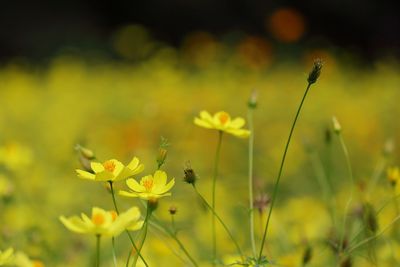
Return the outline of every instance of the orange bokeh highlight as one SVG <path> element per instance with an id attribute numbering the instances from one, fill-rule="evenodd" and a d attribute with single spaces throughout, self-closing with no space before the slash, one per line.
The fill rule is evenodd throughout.
<path id="1" fill-rule="evenodd" d="M 240 62 L 244 65 L 252 69 L 258 70 L 267 66 L 271 64 L 272 58 L 272 46 L 268 41 L 263 38 L 252 36 L 250 36 L 241 41 L 237 48 L 237 52 Z"/>
<path id="2" fill-rule="evenodd" d="M 297 41 L 304 35 L 305 31 L 305 21 L 303 15 L 296 10 L 291 8 L 282 8 L 273 12 L 271 16 L 267 18 L 266 23 L 267 28 L 273 35 L 276 39 L 282 42 L 289 43 Z"/>
<path id="3" fill-rule="evenodd" d="M 186 61 L 199 67 L 206 67 L 216 59 L 217 53 L 219 49 L 219 44 L 211 34 L 206 32 L 195 32 L 188 35 L 184 40 L 182 48 L 183 56 Z"/>

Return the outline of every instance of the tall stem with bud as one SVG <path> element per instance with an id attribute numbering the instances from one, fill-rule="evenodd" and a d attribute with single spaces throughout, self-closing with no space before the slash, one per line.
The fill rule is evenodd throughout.
<path id="1" fill-rule="evenodd" d="M 285 161 L 290 142 L 301 110 L 306 97 L 312 84 L 316 82 L 320 74 L 322 68 L 322 64 L 321 60 L 316 60 L 307 80 L 308 84 L 305 91 L 302 99 L 298 108 L 293 122 L 291 128 L 286 144 L 278 173 L 274 187 L 271 203 L 265 227 L 258 257 L 259 263 L 262 259 L 262 255 L 268 230 L 270 220 L 273 208 L 276 200 L 277 194 L 279 190 L 279 185 L 282 174 L 283 168 Z"/>

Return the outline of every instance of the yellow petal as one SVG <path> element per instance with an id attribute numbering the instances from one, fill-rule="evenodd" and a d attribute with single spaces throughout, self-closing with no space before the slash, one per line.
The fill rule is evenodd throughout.
<path id="1" fill-rule="evenodd" d="M 145 187 L 137 182 L 135 179 L 131 178 L 126 181 L 127 186 L 132 190 L 136 192 L 142 192 L 146 191 Z"/>
<path id="2" fill-rule="evenodd" d="M 249 137 L 250 133 L 250 131 L 249 130 L 241 129 L 227 129 L 224 131 L 240 138 L 245 138 Z"/>
<path id="3" fill-rule="evenodd" d="M 127 166 L 127 168 L 131 169 L 132 170 L 136 169 L 138 167 L 139 163 L 139 159 L 136 157 L 134 157 Z"/>
<path id="4" fill-rule="evenodd" d="M 92 170 L 96 173 L 102 172 L 104 171 L 104 167 L 103 164 L 96 162 L 91 162 L 91 166 Z"/>
<path id="5" fill-rule="evenodd" d="M 59 218 L 62 223 L 63 223 L 65 227 L 71 231 L 78 233 L 85 233 L 89 232 L 86 230 L 88 230 L 87 226 L 79 217 L 75 216 L 72 217 L 67 219 L 66 217 L 62 216 L 59 217 Z"/>
<path id="6" fill-rule="evenodd" d="M 120 190 L 119 193 L 119 195 L 129 197 L 139 197 L 139 195 L 137 193 L 124 191 L 122 190 Z"/>
<path id="7" fill-rule="evenodd" d="M 154 175 L 153 177 L 154 183 L 154 185 L 160 185 L 164 186 L 166 184 L 167 180 L 167 175 L 164 171 L 158 170 L 157 170 Z"/>
<path id="8" fill-rule="evenodd" d="M 236 118 L 230 122 L 229 127 L 232 128 L 238 129 L 244 126 L 245 122 L 244 118 L 238 117 Z"/>
<path id="9" fill-rule="evenodd" d="M 214 128 L 214 126 L 210 123 L 205 121 L 198 118 L 195 118 L 194 120 L 194 124 L 196 124 L 198 126 L 210 129 Z"/>
<path id="10" fill-rule="evenodd" d="M 87 179 L 91 180 L 95 180 L 95 175 L 91 173 L 81 170 L 77 169 L 76 171 L 79 178 Z"/>
<path id="11" fill-rule="evenodd" d="M 160 194 L 160 195 L 165 193 L 169 191 L 174 185 L 175 183 L 175 179 L 172 179 L 170 182 L 161 188 L 158 188 L 157 192 L 154 191 L 154 193 Z"/>
<path id="12" fill-rule="evenodd" d="M 132 231 L 136 231 L 142 229 L 144 222 L 145 221 L 138 221 L 127 227 L 128 230 Z"/>

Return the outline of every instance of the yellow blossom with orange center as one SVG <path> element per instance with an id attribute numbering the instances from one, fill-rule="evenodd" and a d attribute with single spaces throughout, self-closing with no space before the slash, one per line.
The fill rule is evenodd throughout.
<path id="1" fill-rule="evenodd" d="M 129 179 L 126 181 L 127 185 L 131 191 L 119 191 L 120 195 L 131 197 L 138 197 L 147 200 L 153 199 L 157 199 L 165 196 L 169 196 L 172 194 L 168 191 L 175 185 L 175 180 L 171 178 L 171 181 L 167 183 L 167 175 L 164 171 L 158 170 L 152 175 L 148 175 L 141 178 L 140 182 L 138 182 L 134 179 Z"/>
<path id="2" fill-rule="evenodd" d="M 200 116 L 195 118 L 194 121 L 195 124 L 201 127 L 209 129 L 214 129 L 231 134 L 238 137 L 246 138 L 250 135 L 250 131 L 246 129 L 241 129 L 245 124 L 245 120 L 240 117 L 234 118 L 236 119 L 231 119 L 231 117 L 228 113 L 224 111 L 220 111 L 216 113 L 212 116 L 211 114 L 206 111 L 201 111 Z"/>
<path id="3" fill-rule="evenodd" d="M 60 219 L 64 226 L 71 231 L 78 233 L 85 234 L 89 234 L 107 236 L 116 236 L 126 229 L 131 230 L 140 230 L 144 222 L 140 220 L 140 212 L 137 207 L 133 207 L 126 211 L 118 215 L 115 211 L 107 211 L 97 207 L 93 207 L 91 217 L 90 219 L 86 214 L 81 213 L 81 217 L 75 216 L 68 218 L 61 216 Z"/>
<path id="4" fill-rule="evenodd" d="M 134 157 L 131 161 L 127 166 L 123 165 L 119 160 L 113 159 L 108 160 L 102 163 L 96 162 L 91 162 L 90 166 L 94 173 L 92 173 L 82 170 L 76 170 L 78 177 L 85 179 L 96 181 L 109 181 L 113 182 L 123 180 L 133 176 L 143 171 L 144 165 L 139 163 L 139 158 Z"/>

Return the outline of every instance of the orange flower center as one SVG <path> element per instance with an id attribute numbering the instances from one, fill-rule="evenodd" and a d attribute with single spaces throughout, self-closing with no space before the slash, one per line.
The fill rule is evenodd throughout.
<path id="1" fill-rule="evenodd" d="M 114 222 L 118 216 L 119 215 L 115 212 L 117 211 L 110 211 L 110 213 L 112 217 L 112 221 Z"/>
<path id="2" fill-rule="evenodd" d="M 152 179 L 147 179 L 143 181 L 143 185 L 146 189 L 147 191 L 151 191 L 152 188 L 154 183 Z"/>
<path id="3" fill-rule="evenodd" d="M 102 214 L 96 213 L 98 214 L 93 214 L 92 217 L 92 221 L 95 225 L 99 226 L 103 224 L 105 221 L 104 215 Z"/>
<path id="4" fill-rule="evenodd" d="M 103 163 L 103 165 L 104 169 L 110 172 L 113 172 L 115 170 L 116 166 L 114 162 L 110 160 Z"/>
<path id="5" fill-rule="evenodd" d="M 226 112 L 222 112 L 220 113 L 218 118 L 221 123 L 222 124 L 224 125 L 229 119 L 229 114 L 226 113 Z"/>
<path id="6" fill-rule="evenodd" d="M 44 267 L 44 264 L 40 261 L 36 261 L 36 260 L 32 262 L 33 267 Z"/>

